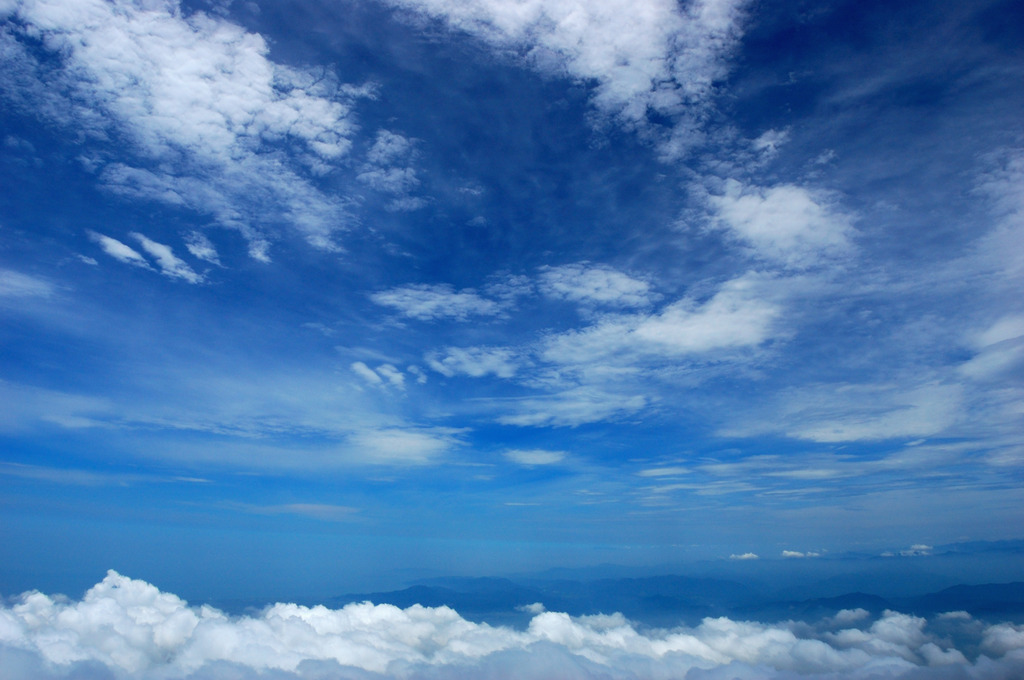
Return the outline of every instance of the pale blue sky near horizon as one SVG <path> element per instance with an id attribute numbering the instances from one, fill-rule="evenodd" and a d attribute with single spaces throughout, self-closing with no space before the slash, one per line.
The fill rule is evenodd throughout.
<path id="1" fill-rule="evenodd" d="M 606 564 L 646 567 L 755 554 L 764 560 L 895 553 L 925 546 L 1024 538 L 1024 95 L 1024 11 L 1014 2 L 704 2 L 363 0 L 194 1 L 0 0 L 0 593 L 90 586 L 109 568 L 177 592 L 265 594 L 390 585 L 410 571 L 480 575 Z"/>

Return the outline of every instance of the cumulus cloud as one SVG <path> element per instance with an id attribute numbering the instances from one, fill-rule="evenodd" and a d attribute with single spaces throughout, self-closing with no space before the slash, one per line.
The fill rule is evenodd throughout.
<path id="1" fill-rule="evenodd" d="M 495 301 L 482 297 L 473 289 L 454 290 L 452 286 L 445 284 L 430 285 L 426 284 L 419 284 L 395 288 L 370 295 L 371 300 L 379 305 L 395 309 L 404 316 L 420 320 L 454 319 L 463 321 L 470 316 L 493 316 L 501 313 L 502 307 Z"/>
<path id="2" fill-rule="evenodd" d="M 552 336 L 547 339 L 543 354 L 547 360 L 564 364 L 584 363 L 624 353 L 636 355 L 675 356 L 757 346 L 772 337 L 775 323 L 781 314 L 780 306 L 764 293 L 762 276 L 754 274 L 745 274 L 722 285 L 712 297 L 704 301 L 686 298 L 668 305 L 656 313 L 647 315 L 607 315 L 593 326 Z"/>
<path id="3" fill-rule="evenodd" d="M 709 201 L 718 223 L 738 240 L 750 248 L 757 257 L 793 269 L 806 269 L 848 254 L 851 250 L 852 219 L 839 209 L 834 198 L 822 192 L 817 192 L 795 185 L 779 185 L 768 187 L 744 185 L 735 180 L 727 180 L 722 194 L 709 196 Z"/>
<path id="4" fill-rule="evenodd" d="M 80 130 L 97 143 L 89 166 L 110 191 L 193 209 L 212 216 L 219 224 L 240 230 L 250 241 L 250 253 L 259 259 L 267 258 L 266 232 L 291 224 L 315 247 L 334 248 L 333 234 L 347 222 L 343 204 L 316 189 L 309 172 L 321 172 L 347 153 L 350 145 L 349 95 L 325 73 L 305 72 L 270 61 L 264 38 L 218 17 L 183 11 L 176 0 L 141 3 L 97 0 L 28 0 L 6 4 L 0 11 L 16 18 L 15 31 L 4 36 L 12 48 L 3 52 L 14 62 L 5 65 L 20 78 L 15 87 L 20 105 L 58 125 Z M 106 163 L 101 140 L 122 140 L 138 157 L 138 163 Z M 44 63 L 19 47 L 24 40 L 38 40 L 56 59 Z M 274 154 L 286 144 L 292 155 Z"/>
<path id="5" fill-rule="evenodd" d="M 755 560 L 759 559 L 759 555 L 751 552 L 745 552 L 747 553 L 735 554 L 731 554 L 729 559 L 736 560 Z"/>
<path id="6" fill-rule="evenodd" d="M 496 347 L 476 347 L 460 348 L 450 347 L 442 351 L 429 354 L 426 358 L 427 364 L 434 370 L 448 377 L 459 375 L 466 375 L 472 377 L 480 377 L 490 374 L 503 378 L 511 378 L 517 370 L 516 355 L 511 349 Z"/>
<path id="7" fill-rule="evenodd" d="M 247 680 L 258 678 L 342 678 L 368 680 L 375 678 L 576 678 L 744 678 L 775 679 L 848 677 L 881 680 L 967 677 L 983 680 L 1018 677 L 1024 668 L 1024 628 L 1008 623 L 978 627 L 968 618 L 960 634 L 983 653 L 972 658 L 929 630 L 927 620 L 888 610 L 877 619 L 857 610 L 814 624 L 795 622 L 767 624 L 710 617 L 697 626 L 643 631 L 619 614 L 574 617 L 536 605 L 523 609 L 534 615 L 525 631 L 470 622 L 449 608 L 361 603 L 333 609 L 278 603 L 253 616 L 231 617 L 208 606 L 193 607 L 174 595 L 111 571 L 79 601 L 29 591 L 0 609 L 0 659 L 6 680 L 66 678 L 195 678 Z"/>
<path id="8" fill-rule="evenodd" d="M 699 120 L 714 91 L 714 83 L 727 73 L 727 58 L 741 35 L 742 0 L 693 0 L 684 4 L 671 0 L 650 0 L 640 3 L 621 0 L 390 0 L 391 4 L 411 8 L 445 20 L 452 27 L 472 34 L 504 50 L 515 49 L 541 72 L 570 77 L 595 85 L 592 101 L 597 111 L 658 141 L 665 156 L 679 156 L 700 139 Z M 651 113 L 673 122 L 665 129 L 651 122 Z"/>
<path id="9" fill-rule="evenodd" d="M 652 295 L 649 284 L 645 281 L 634 278 L 607 266 L 579 263 L 554 267 L 543 267 L 540 273 L 540 290 L 547 296 L 585 304 L 593 304 L 617 307 L 641 307 L 650 303 Z"/>

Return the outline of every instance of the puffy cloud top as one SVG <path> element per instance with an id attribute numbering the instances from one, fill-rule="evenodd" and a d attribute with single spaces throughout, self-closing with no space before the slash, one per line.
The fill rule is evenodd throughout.
<path id="1" fill-rule="evenodd" d="M 566 678 L 665 678 L 716 677 L 719 670 L 741 678 L 843 677 L 860 678 L 1009 678 L 1024 672 L 1024 628 L 1009 623 L 983 627 L 965 615 L 952 620 L 975 632 L 982 655 L 972 661 L 930 631 L 926 619 L 888 611 L 874 621 L 862 610 L 844 612 L 819 624 L 738 622 L 725 618 L 707 619 L 695 628 L 643 631 L 619 614 L 573 617 L 538 606 L 526 631 L 467 621 L 451 608 L 359 603 L 336 609 L 277 603 L 256 616 L 230 617 L 212 607 L 192 607 L 174 595 L 111 571 L 78 602 L 31 592 L 18 597 L 12 607 L 0 609 L 0 660 L 4 679 L 75 677 L 80 678 L 364 678 L 550 677 L 559 669 L 573 669 Z"/>

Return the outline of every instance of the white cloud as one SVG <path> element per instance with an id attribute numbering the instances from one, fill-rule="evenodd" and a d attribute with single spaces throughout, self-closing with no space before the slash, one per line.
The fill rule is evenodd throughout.
<path id="1" fill-rule="evenodd" d="M 419 186 L 419 181 L 414 170 L 410 168 L 393 168 L 374 168 L 365 170 L 357 175 L 357 179 L 365 183 L 375 190 L 388 193 L 404 194 Z"/>
<path id="2" fill-rule="evenodd" d="M 689 474 L 690 470 L 686 468 L 678 466 L 671 466 L 667 467 L 661 467 L 644 469 L 637 472 L 637 475 L 643 477 L 653 477 L 676 476 Z"/>
<path id="3" fill-rule="evenodd" d="M 735 560 L 756 560 L 760 558 L 757 554 L 750 552 L 745 553 L 737 554 L 730 554 L 730 559 Z"/>
<path id="4" fill-rule="evenodd" d="M 980 178 L 978 190 L 989 198 L 992 212 L 997 221 L 995 228 L 979 240 L 974 251 L 969 254 L 969 265 L 973 275 L 982 272 L 996 277 L 995 284 L 1001 286 L 1010 283 L 1012 292 L 1019 290 L 1019 282 L 1024 273 L 1024 267 L 1018 254 L 1024 247 L 1024 176 L 1024 149 L 1014 147 L 989 156 L 991 169 Z"/>
<path id="5" fill-rule="evenodd" d="M 747 422 L 736 422 L 722 429 L 720 433 L 727 436 L 746 436 L 774 432 L 795 438 L 819 442 L 875 441 L 887 439 L 935 436 L 960 421 L 964 405 L 963 389 L 959 385 L 934 382 L 914 385 L 888 384 L 831 384 L 810 386 L 781 392 L 761 417 Z"/>
<path id="6" fill-rule="evenodd" d="M 207 236 L 197 231 L 194 231 L 186 236 L 186 247 L 191 254 L 198 259 L 206 261 L 216 265 L 220 265 L 219 256 L 214 246 Z"/>
<path id="7" fill-rule="evenodd" d="M 18 463 L 0 462 L 0 475 L 40 481 L 57 484 L 77 486 L 118 486 L 123 487 L 136 484 L 177 482 L 196 483 L 204 483 L 208 480 L 198 478 L 174 478 L 132 473 L 106 472 L 98 472 L 61 467 L 48 467 Z"/>
<path id="8" fill-rule="evenodd" d="M 750 247 L 757 257 L 794 269 L 806 269 L 843 256 L 851 252 L 852 219 L 838 208 L 834 198 L 822 192 L 816 192 L 794 185 L 779 185 L 771 187 L 746 186 L 735 180 L 727 180 L 722 194 L 708 197 L 718 223 L 742 243 Z"/>
<path id="9" fill-rule="evenodd" d="M 640 410 L 648 404 L 647 398 L 640 395 L 630 395 L 607 391 L 598 387 L 585 385 L 551 394 L 514 400 L 501 404 L 505 413 L 497 418 L 498 423 L 522 426 L 576 426 L 622 416 Z"/>
<path id="10" fill-rule="evenodd" d="M 449 347 L 440 352 L 430 353 L 426 358 L 427 364 L 434 370 L 448 377 L 459 375 L 466 375 L 472 377 L 480 377 L 490 374 L 503 378 L 512 378 L 518 368 L 515 354 L 511 349 L 496 347 L 475 347 L 461 348 Z"/>
<path id="11" fill-rule="evenodd" d="M 504 456 L 509 460 L 515 463 L 526 466 L 539 466 L 556 464 L 564 460 L 566 453 L 563 451 L 555 451 L 539 449 L 531 449 L 527 450 L 517 449 L 513 449 L 504 452 Z"/>
<path id="12" fill-rule="evenodd" d="M 744 275 L 723 285 L 710 300 L 703 303 L 685 299 L 669 306 L 659 314 L 645 320 L 634 330 L 635 336 L 668 353 L 697 353 L 723 348 L 754 346 L 761 344 L 771 336 L 772 328 L 781 311 L 776 304 L 762 295 L 761 278 L 755 275 Z"/>
<path id="13" fill-rule="evenodd" d="M 741 8 L 745 3 L 738 0 L 696 0 L 683 4 L 670 0 L 646 0 L 640 3 L 623 0 L 390 0 L 392 4 L 415 9 L 446 20 L 453 28 L 469 32 L 502 49 L 515 48 L 542 72 L 569 76 L 595 85 L 592 101 L 598 110 L 647 135 L 656 135 L 666 155 L 680 155 L 699 135 L 694 129 L 714 89 L 714 83 L 727 73 L 726 58 L 740 37 Z M 651 111 L 673 120 L 674 129 L 658 130 L 646 118 Z"/>
<path id="14" fill-rule="evenodd" d="M 384 364 L 378 365 L 375 369 L 371 368 L 361 361 L 356 361 L 349 366 L 357 375 L 371 385 L 381 387 L 387 385 L 400 390 L 405 390 L 405 376 L 401 371 L 391 364 Z"/>
<path id="15" fill-rule="evenodd" d="M 54 293 L 54 286 L 47 280 L 8 269 L 0 269 L 0 298 L 48 298 Z"/>
<path id="16" fill-rule="evenodd" d="M 347 223 L 342 203 L 317 191 L 303 166 L 322 171 L 348 152 L 352 130 L 346 94 L 324 73 L 304 72 L 269 61 L 264 38 L 227 21 L 199 12 L 185 13 L 174 0 L 143 3 L 96 0 L 32 0 L 12 4 L 6 11 L 15 13 L 26 36 L 34 36 L 63 59 L 62 69 L 27 95 L 22 104 L 66 127 L 84 126 L 93 140 L 123 136 L 148 168 L 105 163 L 101 155 L 92 160 L 102 183 L 115 192 L 187 207 L 212 215 L 220 225 L 238 229 L 253 243 L 253 254 L 266 256 L 263 231 L 292 224 L 316 247 L 333 248 L 332 234 Z M 270 152 L 284 143 L 297 153 L 292 159 Z M 60 114 L 60 92 L 70 93 Z M 43 69 L 26 67 L 36 78 Z M 94 116 L 80 116 L 83 109 L 97 112 Z"/>
<path id="17" fill-rule="evenodd" d="M 546 340 L 543 355 L 547 360 L 563 364 L 585 363 L 623 353 L 645 355 L 675 356 L 757 346 L 772 337 L 781 309 L 765 292 L 763 276 L 746 274 L 723 284 L 710 299 L 701 302 L 691 298 L 684 298 L 651 315 L 607 315 L 597 324 L 579 331 L 572 331 L 552 336 Z"/>
<path id="18" fill-rule="evenodd" d="M 1024 316 L 1018 315 L 1010 315 L 1001 318 L 985 330 L 977 334 L 976 342 L 977 346 L 983 348 L 998 344 L 1010 340 L 1014 340 L 1024 336 Z"/>
<path id="19" fill-rule="evenodd" d="M 915 544 L 907 549 L 901 550 L 899 554 L 904 557 L 919 556 L 925 556 L 930 555 L 933 548 L 932 546 L 925 544 Z"/>
<path id="20" fill-rule="evenodd" d="M 1024 316 L 1016 315 L 1008 315 L 998 320 L 991 326 L 976 335 L 972 344 L 978 349 L 977 354 L 958 368 L 959 372 L 969 378 L 979 380 L 1001 379 L 1007 376 L 1010 372 L 1024 364 Z"/>
<path id="21" fill-rule="evenodd" d="M 400 389 L 404 389 L 405 385 L 404 384 L 405 376 L 394 366 L 390 364 L 382 364 L 376 368 L 376 372 L 383 377 L 394 387 Z"/>
<path id="22" fill-rule="evenodd" d="M 771 129 L 764 132 L 752 142 L 752 146 L 755 150 L 760 152 L 769 157 L 775 155 L 780 147 L 789 141 L 790 134 L 788 130 L 777 130 Z"/>
<path id="23" fill-rule="evenodd" d="M 857 622 L 862 621 L 870 617 L 870 612 L 862 608 L 857 608 L 853 609 L 844 609 L 839 611 L 835 616 L 831 617 L 831 621 L 834 625 L 841 626 L 848 626 Z"/>
<path id="24" fill-rule="evenodd" d="M 499 314 L 503 309 L 497 302 L 480 296 L 473 289 L 454 290 L 450 285 L 444 284 L 432 285 L 420 284 L 400 287 L 372 294 L 370 299 L 379 305 L 393 308 L 405 316 L 421 320 L 433 320 L 447 318 L 463 320 L 472 315 L 491 316 Z"/>
<path id="25" fill-rule="evenodd" d="M 381 377 L 364 363 L 360 361 L 356 361 L 351 364 L 350 367 L 356 374 L 370 384 L 377 386 L 383 385 L 383 381 Z"/>
<path id="26" fill-rule="evenodd" d="M 95 232 L 89 231 L 90 238 L 99 244 L 105 253 L 125 263 L 130 264 L 144 268 L 151 269 L 147 260 L 138 252 L 129 246 L 118 240 Z"/>
<path id="27" fill-rule="evenodd" d="M 804 552 L 788 550 L 783 550 L 780 555 L 784 558 L 798 558 L 808 558 L 819 557 L 821 553 L 815 552 Z"/>
<path id="28" fill-rule="evenodd" d="M 357 432 L 348 438 L 353 462 L 371 464 L 394 465 L 423 465 L 435 463 L 442 455 L 457 445 L 458 441 L 455 437 L 456 431 L 444 428 L 383 427 Z"/>
<path id="29" fill-rule="evenodd" d="M 407 160 L 412 153 L 413 148 L 410 140 L 402 135 L 385 130 L 379 130 L 373 145 L 367 153 L 367 161 L 375 165 L 383 166 L 391 165 L 399 161 Z"/>
<path id="30" fill-rule="evenodd" d="M 101 425 L 115 413 L 115 407 L 109 400 L 90 396 L 40 388 L 0 380 L 0 403 L 4 403 L 4 408 L 0 410 L 0 431 L 18 431 L 31 428 L 41 423 L 55 425 L 67 428 L 93 427 Z"/>
<path id="31" fill-rule="evenodd" d="M 652 295 L 649 284 L 645 281 L 633 278 L 608 266 L 579 263 L 554 267 L 543 267 L 539 275 L 541 292 L 548 296 L 585 304 L 594 304 L 618 307 L 642 307 L 651 303 Z"/>
<path id="32" fill-rule="evenodd" d="M 261 506 L 244 506 L 243 509 L 251 513 L 269 515 L 278 515 L 282 514 L 303 516 L 330 522 L 341 522 L 350 521 L 359 513 L 359 509 L 354 507 L 331 504 L 309 503 L 292 503 L 288 504 Z"/>
<path id="33" fill-rule="evenodd" d="M 152 240 L 140 233 L 133 232 L 132 235 L 149 255 L 155 259 L 162 273 L 172 278 L 180 278 L 192 283 L 200 283 L 204 278 L 195 272 L 183 261 L 174 255 L 170 247 Z"/>
<path id="34" fill-rule="evenodd" d="M 982 647 L 988 652 L 1000 656 L 1024 649 L 1024 626 L 1011 623 L 1002 623 L 988 628 L 985 632 Z"/>
<path id="35" fill-rule="evenodd" d="M 1024 668 L 1024 628 L 1008 623 L 986 626 L 975 633 L 985 654 L 972 662 L 946 640 L 928 632 L 926 619 L 889 611 L 872 621 L 866 611 L 851 611 L 815 626 L 795 621 L 770 624 L 710 617 L 693 627 L 640 630 L 620 614 L 573 617 L 535 605 L 521 609 L 534 615 L 525 631 L 471 622 L 446 607 L 351 604 L 337 610 L 278 603 L 254 615 L 231 617 L 209 606 L 195 607 L 147 583 L 110 572 L 79 601 L 29 592 L 0 607 L 0 659 L 5 660 L 4 677 L 11 680 L 49 680 L 60 677 L 214 678 L 255 679 L 426 677 L 442 680 L 469 677 L 515 677 L 529 680 L 552 677 L 645 679 L 649 678 L 714 677 L 775 679 L 843 677 L 876 679 L 972 677 L 978 680 L 1017 677 Z M 963 632 L 973 630 L 967 619 Z"/>
<path id="36" fill-rule="evenodd" d="M 427 200 L 409 195 L 421 184 L 416 171 L 410 164 L 415 155 L 412 142 L 404 136 L 385 130 L 380 130 L 366 156 L 367 161 L 357 175 L 357 179 L 376 191 L 393 196 L 392 200 L 386 206 L 388 210 L 399 211 L 415 210 L 427 205 Z"/>

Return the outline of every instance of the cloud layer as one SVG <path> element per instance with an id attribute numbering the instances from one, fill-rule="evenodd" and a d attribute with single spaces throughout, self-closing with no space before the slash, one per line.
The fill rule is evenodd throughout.
<path id="1" fill-rule="evenodd" d="M 811 624 L 792 621 L 772 624 L 706 618 L 698 627 L 643 631 L 619 614 L 574 617 L 533 606 L 534 615 L 525 631 L 470 622 L 450 608 L 413 606 L 403 610 L 391 605 L 351 604 L 337 610 L 278 603 L 255 615 L 234 618 L 207 606 L 193 607 L 174 595 L 111 571 L 78 602 L 30 591 L 17 598 L 9 608 L 0 609 L 0 676 L 7 680 L 35 678 L 444 678 L 835 678 L 1010 678 L 1024 672 L 1024 627 L 1011 624 L 985 625 L 961 611 L 932 621 L 888 610 L 877 618 L 862 610 L 844 610 L 834 618 Z M 951 645 L 953 635 L 978 651 L 969 656 Z"/>

